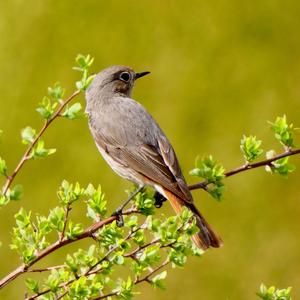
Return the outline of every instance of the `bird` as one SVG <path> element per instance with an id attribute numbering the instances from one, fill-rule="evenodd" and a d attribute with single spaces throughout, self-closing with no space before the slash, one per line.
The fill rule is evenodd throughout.
<path id="1" fill-rule="evenodd" d="M 151 72 L 136 72 L 129 66 L 111 66 L 98 73 L 85 93 L 86 103 L 86 110 L 90 130 L 98 150 L 109 165 L 118 175 L 140 186 L 152 186 L 162 197 L 167 198 L 177 215 L 181 212 L 184 207 L 189 207 L 196 219 L 196 224 L 199 229 L 198 233 L 192 236 L 193 243 L 199 248 L 205 250 L 211 247 L 217 248 L 222 246 L 222 240 L 214 231 L 195 206 L 192 196 L 182 172 L 175 152 L 171 144 L 161 128 L 149 112 L 138 102 L 131 98 L 132 91 L 136 80 Z"/>

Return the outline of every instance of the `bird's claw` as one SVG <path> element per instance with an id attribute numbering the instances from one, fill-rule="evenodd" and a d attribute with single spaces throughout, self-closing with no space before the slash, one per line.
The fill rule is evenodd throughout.
<path id="1" fill-rule="evenodd" d="M 124 223 L 123 212 L 121 208 L 118 208 L 112 215 L 112 216 L 116 216 L 116 223 L 118 227 L 123 227 L 124 225 Z"/>
<path id="2" fill-rule="evenodd" d="M 155 192 L 154 197 L 155 202 L 154 203 L 155 207 L 158 208 L 162 207 L 163 204 L 167 199 L 162 195 L 158 192 Z"/>

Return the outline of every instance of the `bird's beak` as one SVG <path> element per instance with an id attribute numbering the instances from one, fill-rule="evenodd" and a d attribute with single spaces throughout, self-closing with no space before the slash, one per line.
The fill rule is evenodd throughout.
<path id="1" fill-rule="evenodd" d="M 150 73 L 149 71 L 145 71 L 145 72 L 136 73 L 135 75 L 135 79 L 141 78 L 142 77 Z"/>

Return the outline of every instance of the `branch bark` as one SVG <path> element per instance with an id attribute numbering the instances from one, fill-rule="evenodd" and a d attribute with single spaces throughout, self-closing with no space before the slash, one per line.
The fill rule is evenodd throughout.
<path id="1" fill-rule="evenodd" d="M 235 175 L 239 173 L 267 165 L 271 166 L 272 162 L 273 162 L 279 159 L 298 154 L 300 154 L 300 149 L 290 149 L 278 155 L 277 155 L 270 159 L 263 160 L 258 162 L 246 164 L 242 166 L 236 168 L 224 173 L 225 178 Z M 205 189 L 208 184 L 206 181 L 205 181 L 192 185 L 190 185 L 189 188 L 190 190 L 201 189 Z"/>
<path id="2" fill-rule="evenodd" d="M 60 114 L 66 105 L 77 96 L 81 93 L 77 90 L 62 103 L 50 119 L 46 121 L 31 144 L 28 147 L 23 155 L 21 159 L 15 168 L 12 174 L 7 176 L 7 179 L 3 187 L 3 188 L 2 192 L 4 196 L 7 194 L 9 188 L 13 182 L 18 173 L 25 163 L 26 161 L 30 159 L 30 155 L 34 147 L 37 143 L 41 137 L 50 125 L 56 118 L 60 116 Z"/>

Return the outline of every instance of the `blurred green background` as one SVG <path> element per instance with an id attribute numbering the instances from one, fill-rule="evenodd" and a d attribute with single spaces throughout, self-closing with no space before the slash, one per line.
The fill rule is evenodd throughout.
<path id="1" fill-rule="evenodd" d="M 34 108 L 46 92 L 46 88 L 58 81 L 71 93 L 79 74 L 71 70 L 77 53 L 90 54 L 95 57 L 93 73 L 113 64 L 130 65 L 139 71 L 150 70 L 151 75 L 138 82 L 133 97 L 143 103 L 159 122 L 175 147 L 188 182 L 197 182 L 187 174 L 193 166 L 195 156 L 213 154 L 228 170 L 243 163 L 239 148 L 239 140 L 243 134 L 254 134 L 263 140 L 263 148 L 267 150 L 273 147 L 280 151 L 279 145 L 275 142 L 266 122 L 285 113 L 292 122 L 299 126 L 300 76 L 300 2 L 295 0 L 283 2 L 278 0 L 230 1 L 215 0 L 209 1 L 136 1 L 101 1 L 91 0 L 55 1 L 12 0 L 0 2 L 0 128 L 4 131 L 0 152 L 10 167 L 14 167 L 25 148 L 20 142 L 20 129 L 28 125 L 38 128 L 42 123 Z M 287 180 L 278 176 L 272 176 L 259 169 L 226 179 L 227 188 L 223 202 L 217 203 L 202 191 L 193 192 L 198 206 L 209 221 L 224 239 L 225 245 L 222 249 L 210 251 L 201 259 L 191 259 L 184 269 L 169 270 L 166 291 L 154 291 L 145 285 L 138 288 L 143 293 L 135 299 L 244 299 L 253 299 L 260 283 L 274 284 L 280 287 L 293 286 L 294 299 L 300 294 L 300 221 L 299 184 L 300 160 L 297 156 L 293 160 L 298 168 Z M 111 172 L 100 156 L 91 138 L 86 120 L 74 121 L 58 120 L 45 135 L 46 145 L 58 148 L 58 152 L 49 158 L 28 163 L 16 181 L 24 185 L 25 193 L 21 202 L 12 203 L 0 211 L 1 240 L 3 244 L 0 250 L 0 277 L 19 265 L 18 255 L 8 249 L 14 220 L 13 216 L 21 206 L 34 212 L 44 213 L 57 204 L 55 192 L 62 179 L 102 185 L 112 211 L 125 196 L 124 189 L 131 185 Z M 0 299 L 22 299 L 25 291 L 22 279 L 0 291 Z M 63 249 L 50 257 L 43 263 L 51 265 L 59 263 L 70 249 Z M 82 212 L 74 210 L 75 218 L 80 219 Z M 72 249 L 85 246 L 79 242 Z M 166 204 L 164 209 L 172 213 Z"/>

